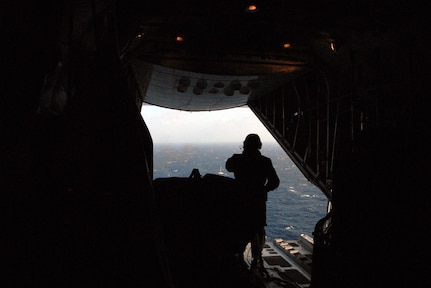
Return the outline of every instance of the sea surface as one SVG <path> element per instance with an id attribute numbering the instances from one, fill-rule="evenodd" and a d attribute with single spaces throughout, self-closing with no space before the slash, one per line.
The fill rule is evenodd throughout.
<path id="1" fill-rule="evenodd" d="M 305 178 L 288 156 L 277 143 L 264 143 L 260 153 L 270 158 L 280 179 L 280 184 L 278 188 L 268 194 L 267 209 L 267 225 L 266 230 L 267 240 L 271 241 L 275 238 L 296 239 L 303 233 L 313 237 L 314 227 L 318 220 L 325 216 L 327 198 L 317 187 Z M 234 153 L 242 153 L 241 143 L 218 143 L 216 144 L 154 144 L 154 178 L 177 177 L 188 177 L 194 168 L 198 168 L 202 176 L 208 173 L 221 175 L 233 178 L 233 174 L 225 170 L 225 161 Z"/>

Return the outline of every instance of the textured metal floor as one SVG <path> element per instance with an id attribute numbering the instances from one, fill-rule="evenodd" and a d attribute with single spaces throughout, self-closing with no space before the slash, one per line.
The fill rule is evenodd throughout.
<path id="1" fill-rule="evenodd" d="M 310 265 L 312 256 L 308 253 L 310 251 L 302 246 L 300 242 L 296 240 L 289 240 L 277 239 L 273 242 L 267 242 L 262 252 L 264 263 L 264 272 L 261 280 L 264 286 L 263 287 L 277 288 L 286 287 L 291 287 L 306 288 L 311 286 L 311 280 L 309 270 L 307 265 Z M 252 261 L 250 249 L 250 245 L 248 245 L 244 255 L 246 264 L 250 267 L 251 261 Z M 309 257 L 304 257 L 305 253 Z"/>

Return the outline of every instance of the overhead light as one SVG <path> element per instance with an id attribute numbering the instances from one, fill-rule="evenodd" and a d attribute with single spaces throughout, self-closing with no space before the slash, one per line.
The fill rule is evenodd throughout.
<path id="1" fill-rule="evenodd" d="M 252 2 L 248 4 L 245 9 L 247 13 L 248 12 L 253 13 L 258 11 L 259 10 L 257 5 Z"/>
<path id="2" fill-rule="evenodd" d="M 252 4 L 248 6 L 247 9 L 248 11 L 253 12 L 257 10 L 257 6 Z"/>
<path id="3" fill-rule="evenodd" d="M 330 47 L 331 51 L 336 52 L 337 50 L 336 43 L 335 45 L 335 40 L 331 40 L 330 43 Z"/>
<path id="4" fill-rule="evenodd" d="M 291 44 L 287 42 L 283 43 L 283 48 L 286 49 L 287 49 L 291 47 Z"/>
<path id="5" fill-rule="evenodd" d="M 339 52 L 337 51 L 341 49 L 342 44 L 339 38 L 335 37 L 330 33 L 325 31 L 321 31 L 319 36 L 321 37 L 322 41 L 322 45 L 328 45 L 330 50 L 333 52 Z"/>
<path id="6" fill-rule="evenodd" d="M 183 42 L 184 40 L 182 36 L 181 35 L 177 35 L 176 37 L 176 41 L 179 42 Z"/>

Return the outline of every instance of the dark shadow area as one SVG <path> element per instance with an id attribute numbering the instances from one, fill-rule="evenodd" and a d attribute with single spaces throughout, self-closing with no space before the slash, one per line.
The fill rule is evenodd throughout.
<path id="1" fill-rule="evenodd" d="M 165 245 L 165 250 L 175 287 L 259 287 L 257 283 L 253 283 L 250 273 L 238 259 L 237 254 L 241 253 L 251 236 L 251 217 L 249 217 L 251 204 L 247 196 L 247 192 L 239 182 L 231 178 L 212 174 L 206 174 L 202 176 L 158 178 L 154 180 L 154 189 L 159 209 Z"/>
<path id="2" fill-rule="evenodd" d="M 328 234 L 332 237 L 325 237 L 315 232 L 315 239 L 319 239 L 314 248 L 313 263 L 315 287 L 381 287 L 394 281 L 395 287 L 426 287 L 430 282 L 429 276 L 431 266 L 429 265 L 430 253 L 428 237 L 423 234 L 431 229 L 431 216 L 429 208 L 429 185 L 428 181 L 430 173 L 430 142 L 423 131 L 406 129 L 400 126 L 396 129 L 390 128 L 371 131 L 359 136 L 352 151 L 344 151 L 336 161 L 340 168 L 334 176 L 334 188 L 333 211 L 328 217 L 331 223 Z M 407 157 L 402 155 L 408 153 Z"/>

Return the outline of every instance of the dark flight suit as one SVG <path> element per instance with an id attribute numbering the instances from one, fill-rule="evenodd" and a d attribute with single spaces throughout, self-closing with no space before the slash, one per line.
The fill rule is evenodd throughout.
<path id="1" fill-rule="evenodd" d="M 250 216 L 252 219 L 254 234 L 255 236 L 250 240 L 253 259 L 253 262 L 257 261 L 261 261 L 261 254 L 265 241 L 266 211 L 267 193 L 277 188 L 279 185 L 280 180 L 272 164 L 271 159 L 262 155 L 258 149 L 249 151 L 244 150 L 243 154 L 235 154 L 226 161 L 226 168 L 229 172 L 233 172 L 235 179 L 244 184 L 249 192 L 250 200 L 252 203 L 253 211 L 250 211 Z"/>

